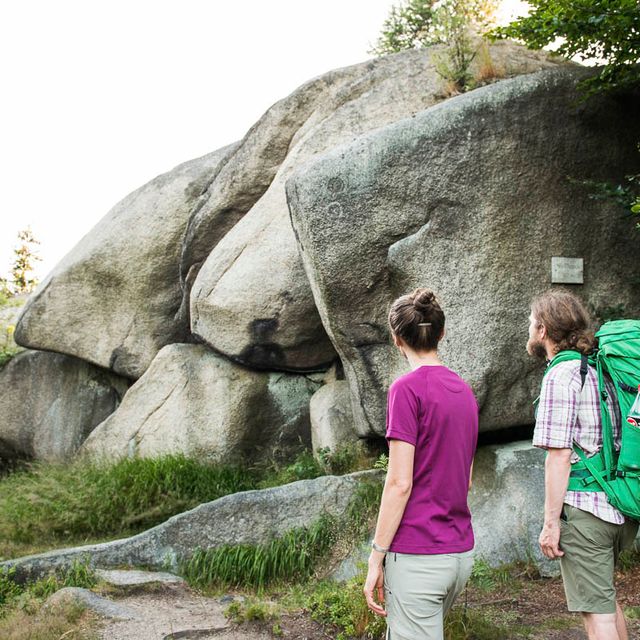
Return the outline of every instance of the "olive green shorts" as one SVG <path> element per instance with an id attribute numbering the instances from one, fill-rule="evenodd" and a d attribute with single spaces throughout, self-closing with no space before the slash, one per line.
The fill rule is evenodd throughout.
<path id="1" fill-rule="evenodd" d="M 387 611 L 387 640 L 443 640 L 443 619 L 456 598 L 463 589 L 471 573 L 473 562 L 473 551 L 458 553 L 430 555 L 414 554 L 388 553 L 385 560 L 385 607 Z"/>
<path id="2" fill-rule="evenodd" d="M 614 584 L 614 568 L 621 551 L 632 545 L 638 530 L 638 523 L 628 519 L 621 526 L 601 520 L 590 513 L 565 504 L 564 509 L 564 517 L 561 521 L 560 549 L 565 553 L 560 558 L 560 564 L 569 612 L 599 613 L 616 613 L 616 594 Z"/>

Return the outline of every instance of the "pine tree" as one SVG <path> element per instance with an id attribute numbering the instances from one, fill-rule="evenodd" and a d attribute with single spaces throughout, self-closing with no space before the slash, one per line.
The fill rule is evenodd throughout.
<path id="1" fill-rule="evenodd" d="M 14 251 L 14 263 L 11 270 L 12 282 L 12 291 L 14 295 L 25 293 L 31 293 L 39 281 L 32 277 L 34 267 L 34 261 L 41 260 L 34 249 L 34 245 L 40 244 L 29 227 L 18 232 L 18 244 Z"/>

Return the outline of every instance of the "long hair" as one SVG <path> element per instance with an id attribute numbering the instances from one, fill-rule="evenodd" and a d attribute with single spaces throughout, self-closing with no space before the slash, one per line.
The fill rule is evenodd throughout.
<path id="1" fill-rule="evenodd" d="M 587 355 L 594 347 L 594 337 L 591 318 L 582 301 L 572 293 L 563 289 L 552 289 L 534 298 L 531 304 L 531 312 L 533 317 L 539 324 L 544 326 L 550 339 L 555 343 L 554 353 L 564 350 L 576 350 Z"/>

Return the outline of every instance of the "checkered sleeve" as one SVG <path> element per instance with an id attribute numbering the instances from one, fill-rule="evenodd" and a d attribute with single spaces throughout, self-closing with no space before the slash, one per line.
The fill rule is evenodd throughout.
<path id="1" fill-rule="evenodd" d="M 565 362 L 554 366 L 543 379 L 532 445 L 542 448 L 573 448 L 581 389 L 580 362 Z"/>

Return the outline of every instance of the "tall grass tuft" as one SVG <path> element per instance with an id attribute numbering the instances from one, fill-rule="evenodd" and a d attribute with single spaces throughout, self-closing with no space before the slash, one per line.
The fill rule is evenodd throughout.
<path id="1" fill-rule="evenodd" d="M 213 584 L 224 586 L 262 588 L 271 583 L 294 579 L 303 579 L 311 575 L 319 557 L 325 553 L 335 541 L 336 519 L 329 516 L 323 516 L 310 527 L 293 529 L 281 537 L 261 545 L 224 545 L 213 549 L 196 551 L 192 557 L 181 566 L 180 573 L 194 586 L 203 587 Z"/>
<path id="2" fill-rule="evenodd" d="M 305 579 L 313 573 L 320 558 L 327 556 L 329 552 L 339 541 L 349 546 L 363 538 L 369 531 L 372 517 L 379 504 L 382 488 L 380 483 L 361 482 L 347 509 L 345 516 L 341 518 L 324 514 L 310 526 L 291 530 L 281 537 L 261 545 L 226 545 L 206 550 L 197 550 L 189 559 L 182 562 L 178 572 L 192 585 L 198 587 L 217 586 L 250 587 L 260 589 L 274 582 L 288 582 Z"/>
<path id="3" fill-rule="evenodd" d="M 227 494 L 254 488 L 257 482 L 251 471 L 238 467 L 214 465 L 199 462 L 181 455 L 172 455 L 154 459 L 126 459 L 111 465 L 90 463 L 79 461 L 67 465 L 33 464 L 26 469 L 17 471 L 0 480 L 0 539 L 21 544 L 51 544 L 64 539 L 65 543 L 99 537 L 124 535 L 139 531 L 159 523 L 175 514 Z"/>

